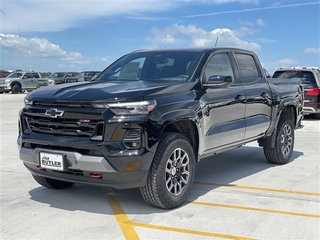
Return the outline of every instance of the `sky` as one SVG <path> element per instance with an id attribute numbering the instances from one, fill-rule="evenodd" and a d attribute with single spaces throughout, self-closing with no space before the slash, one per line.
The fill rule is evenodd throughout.
<path id="1" fill-rule="evenodd" d="M 0 0 L 0 69 L 13 70 L 20 69 L 44 72 L 69 71 L 103 70 L 114 61 L 126 53 L 140 49 L 176 48 L 195 47 L 233 47 L 242 48 L 254 51 L 258 56 L 263 66 L 271 74 L 280 67 L 312 66 L 320 67 L 320 1 L 296 0 Z"/>

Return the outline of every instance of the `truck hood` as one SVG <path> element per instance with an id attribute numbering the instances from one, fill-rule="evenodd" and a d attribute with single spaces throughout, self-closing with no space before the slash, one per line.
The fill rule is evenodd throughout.
<path id="1" fill-rule="evenodd" d="M 127 82 L 86 82 L 57 85 L 40 88 L 28 94 L 29 101 L 59 102 L 86 102 L 101 101 L 108 102 L 131 101 L 137 101 L 175 94 L 179 94 L 181 92 L 190 91 L 195 84 L 195 82 L 183 83 L 156 83 L 144 81 L 129 81 Z"/>
<path id="2" fill-rule="evenodd" d="M 5 80 L 10 80 L 12 81 L 17 80 L 21 80 L 21 78 L 0 78 L 0 84 L 5 84 Z"/>

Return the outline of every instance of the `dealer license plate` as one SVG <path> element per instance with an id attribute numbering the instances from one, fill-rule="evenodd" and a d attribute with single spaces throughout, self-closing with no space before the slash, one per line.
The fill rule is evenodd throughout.
<path id="1" fill-rule="evenodd" d="M 64 158 L 62 154 L 56 154 L 40 152 L 40 166 L 43 168 L 55 170 L 62 171 L 64 170 Z"/>

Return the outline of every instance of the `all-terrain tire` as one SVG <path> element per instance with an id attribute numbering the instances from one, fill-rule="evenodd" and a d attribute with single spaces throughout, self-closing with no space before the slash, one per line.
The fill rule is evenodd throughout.
<path id="1" fill-rule="evenodd" d="M 264 153 L 266 158 L 268 162 L 278 164 L 283 164 L 287 163 L 290 159 L 293 151 L 294 143 L 294 129 L 292 121 L 289 117 L 284 115 L 285 116 L 282 116 L 278 124 L 276 134 L 274 147 L 270 148 L 271 147 L 264 147 Z"/>
<path id="2" fill-rule="evenodd" d="M 48 188 L 53 189 L 61 189 L 70 187 L 75 183 L 69 182 L 68 182 L 52 179 L 36 175 L 32 175 L 37 182 L 41 185 Z"/>
<path id="3" fill-rule="evenodd" d="M 145 201 L 152 206 L 164 209 L 170 209 L 178 206 L 185 202 L 191 190 L 194 179 L 195 171 L 195 158 L 193 149 L 187 139 L 182 134 L 176 133 L 165 133 L 161 139 L 159 145 L 148 173 L 146 186 L 140 188 L 141 194 Z"/>
<path id="4" fill-rule="evenodd" d="M 14 84 L 11 89 L 12 94 L 17 94 L 21 92 L 21 88 L 18 84 Z"/>

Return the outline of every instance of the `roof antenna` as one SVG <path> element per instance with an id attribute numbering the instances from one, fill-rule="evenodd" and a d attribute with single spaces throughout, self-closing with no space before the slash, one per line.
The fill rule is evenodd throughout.
<path id="1" fill-rule="evenodd" d="M 217 37 L 215 44 L 215 48 L 217 45 L 219 37 Z"/>

